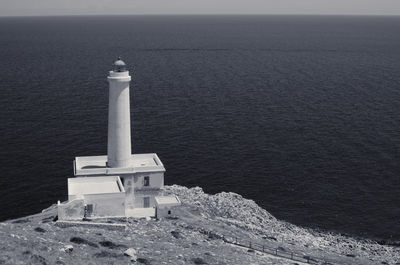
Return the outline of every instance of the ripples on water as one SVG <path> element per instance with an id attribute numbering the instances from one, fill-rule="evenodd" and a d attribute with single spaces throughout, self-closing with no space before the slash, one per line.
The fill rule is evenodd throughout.
<path id="1" fill-rule="evenodd" d="M 134 72 L 131 97 L 134 153 L 157 152 L 167 168 L 166 183 L 203 187 L 206 192 L 233 191 L 252 199 L 279 218 L 296 224 L 374 238 L 400 240 L 400 180 L 400 17 L 388 17 L 226 16 L 220 17 L 183 16 L 0 18 L 1 150 L 1 220 L 34 213 L 67 196 L 66 178 L 72 176 L 72 160 L 77 156 L 106 154 L 108 87 L 106 76 L 114 59 L 120 54 Z"/>

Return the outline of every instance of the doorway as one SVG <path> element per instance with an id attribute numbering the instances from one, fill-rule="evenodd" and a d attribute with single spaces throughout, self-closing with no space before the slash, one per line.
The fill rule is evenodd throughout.
<path id="1" fill-rule="evenodd" d="M 150 198 L 148 197 L 144 197 L 143 200 L 143 207 L 145 208 L 149 208 L 150 206 Z"/>

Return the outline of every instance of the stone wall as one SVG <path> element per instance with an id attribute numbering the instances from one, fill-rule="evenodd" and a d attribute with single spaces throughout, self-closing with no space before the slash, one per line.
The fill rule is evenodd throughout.
<path id="1" fill-rule="evenodd" d="M 61 220 L 81 220 L 84 216 L 84 200 L 82 199 L 77 199 L 64 203 L 59 203 L 58 206 L 58 219 Z"/>

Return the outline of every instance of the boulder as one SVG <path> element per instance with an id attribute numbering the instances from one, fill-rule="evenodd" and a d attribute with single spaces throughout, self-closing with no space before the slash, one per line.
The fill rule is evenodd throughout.
<path id="1" fill-rule="evenodd" d="M 64 247 L 59 250 L 67 253 L 69 253 L 73 251 L 73 246 L 71 245 L 65 245 Z"/>
<path id="2" fill-rule="evenodd" d="M 172 236 L 178 239 L 181 238 L 181 235 L 179 231 L 171 231 Z"/>
<path id="3" fill-rule="evenodd" d="M 131 260 L 131 261 L 136 262 L 137 260 L 137 254 L 136 250 L 132 248 L 128 248 L 124 253 L 124 255 L 129 256 Z"/>
<path id="4" fill-rule="evenodd" d="M 40 227 L 36 227 L 34 230 L 34 231 L 42 233 L 46 232 L 46 230 L 44 230 L 44 229 Z"/>

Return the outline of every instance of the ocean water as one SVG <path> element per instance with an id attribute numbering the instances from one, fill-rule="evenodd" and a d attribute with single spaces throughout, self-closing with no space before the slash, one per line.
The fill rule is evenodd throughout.
<path id="1" fill-rule="evenodd" d="M 253 200 L 278 218 L 298 225 L 375 239 L 400 240 L 400 17 L 280 16 L 104 16 L 78 17 L 48 17 L 0 18 L 0 113 L 1 121 L 0 158 L 1 164 L 0 187 L 0 221 L 37 212 L 55 202 L 67 198 L 67 178 L 73 176 L 72 163 L 75 156 L 98 155 L 106 154 L 108 87 L 106 77 L 116 56 L 121 56 L 130 68 L 133 79 L 131 86 L 132 140 L 134 153 L 156 152 L 166 166 L 165 183 L 202 187 L 208 194 L 231 190 Z"/>

